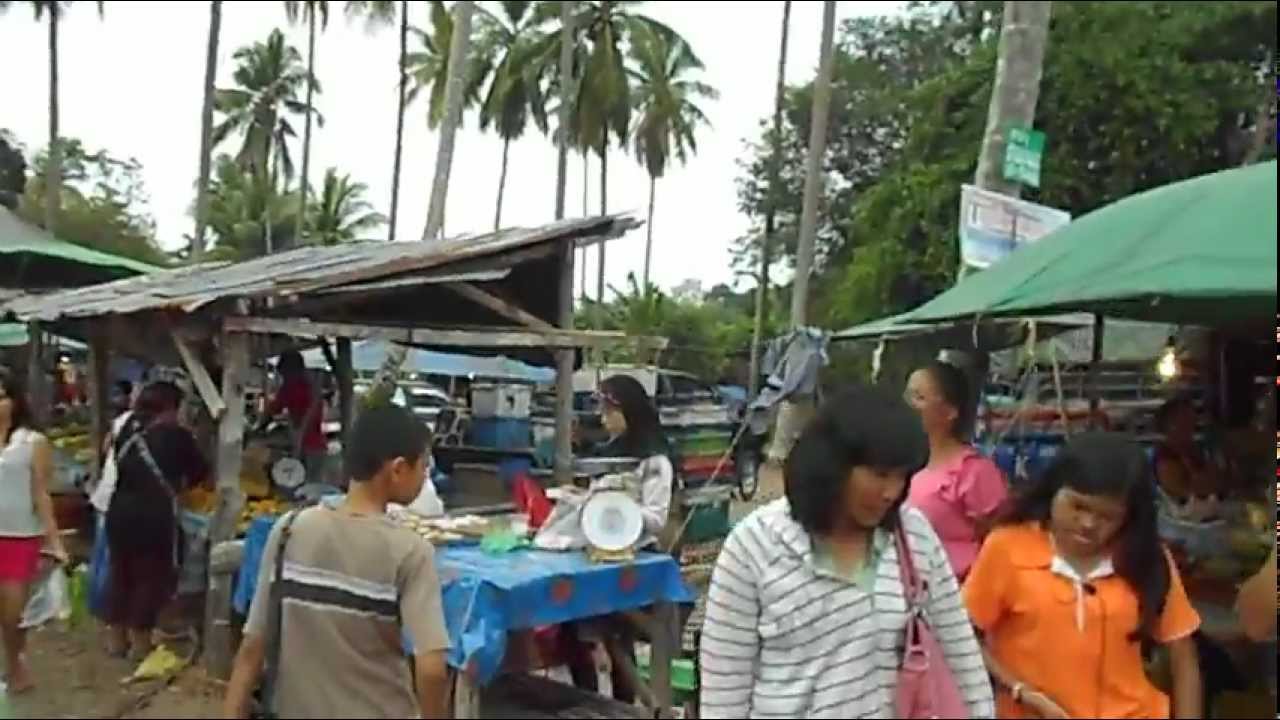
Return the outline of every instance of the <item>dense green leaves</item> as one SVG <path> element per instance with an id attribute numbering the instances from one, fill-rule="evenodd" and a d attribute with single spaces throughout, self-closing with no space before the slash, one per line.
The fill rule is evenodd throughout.
<path id="1" fill-rule="evenodd" d="M 976 164 L 993 75 L 1000 3 L 914 3 L 905 15 L 845 22 L 836 69 L 830 139 L 824 163 L 828 184 L 820 216 L 814 305 L 821 324 L 835 327 L 903 310 L 923 301 L 951 283 L 953 277 L 960 185 L 971 181 Z M 1258 118 L 1269 111 L 1273 90 L 1267 64 L 1276 46 L 1276 5 L 1268 2 L 1078 2 L 1055 4 L 1035 125 L 1048 135 L 1041 190 L 1026 193 L 1027 199 L 1081 214 L 1138 191 L 1240 164 L 1249 150 Z M 776 193 L 784 252 L 792 256 L 803 178 L 809 87 L 789 90 L 781 183 Z M 738 184 L 742 209 L 760 219 L 771 197 L 767 183 L 767 136 L 752 146 Z M 757 231 L 738 244 L 738 263 L 754 260 Z M 1274 139 L 1262 157 L 1274 154 Z"/>

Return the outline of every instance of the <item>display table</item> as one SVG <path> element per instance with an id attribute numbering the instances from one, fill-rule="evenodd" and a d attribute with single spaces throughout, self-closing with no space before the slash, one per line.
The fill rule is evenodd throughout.
<path id="1" fill-rule="evenodd" d="M 476 717 L 479 689 L 492 683 L 501 673 L 509 633 L 629 611 L 651 609 L 657 630 L 651 639 L 654 671 L 652 690 L 659 707 L 670 707 L 671 693 L 669 667 L 678 645 L 678 604 L 693 602 L 694 597 L 682 581 L 679 566 L 670 555 L 642 553 L 629 563 L 605 564 L 590 562 L 583 552 L 555 552 L 523 550 L 497 555 L 487 554 L 474 544 L 437 547 L 436 564 L 441 584 L 445 619 L 451 643 L 448 662 L 457 672 L 459 686 L 455 694 L 455 717 Z M 260 562 L 274 519 L 260 518 L 251 525 L 245 539 L 245 551 L 234 596 L 234 608 L 246 614 L 256 586 Z"/>

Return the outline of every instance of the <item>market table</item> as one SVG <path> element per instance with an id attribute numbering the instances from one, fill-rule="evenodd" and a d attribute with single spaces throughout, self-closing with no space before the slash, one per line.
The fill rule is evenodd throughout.
<path id="1" fill-rule="evenodd" d="M 678 604 L 693 602 L 694 598 L 681 579 L 679 566 L 669 554 L 643 553 L 628 563 L 594 563 L 581 552 L 551 552 L 525 549 L 497 555 L 484 552 L 476 545 L 449 545 L 436 548 L 436 566 L 441 581 L 445 619 L 452 646 L 447 660 L 458 672 L 454 717 L 477 717 L 478 705 L 474 697 L 477 688 L 491 684 L 499 675 L 507 652 L 508 633 L 651 607 L 660 629 L 652 639 L 653 693 L 659 707 L 671 707 L 670 664 L 678 643 Z M 252 523 L 245 538 L 245 550 L 233 601 L 236 611 L 246 613 L 256 585 L 261 559 L 274 519 L 261 517 Z"/>

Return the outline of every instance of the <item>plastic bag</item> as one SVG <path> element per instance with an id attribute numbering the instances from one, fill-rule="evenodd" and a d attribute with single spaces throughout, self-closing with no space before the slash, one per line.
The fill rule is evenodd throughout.
<path id="1" fill-rule="evenodd" d="M 513 495 L 513 501 L 518 511 L 528 516 L 530 528 L 541 528 L 552 512 L 553 505 L 547 497 L 541 485 L 524 473 L 520 473 L 514 478 Z"/>
<path id="2" fill-rule="evenodd" d="M 429 473 L 418 496 L 407 506 L 409 510 L 423 517 L 438 517 L 444 515 L 444 507 L 438 496 L 432 479 Z"/>
<path id="3" fill-rule="evenodd" d="M 582 505 L 582 499 L 570 496 L 562 499 L 557 503 L 535 537 L 533 543 L 535 548 L 546 550 L 575 550 L 587 548 L 586 538 L 581 529 L 580 513 Z"/>
<path id="4" fill-rule="evenodd" d="M 32 594 L 25 607 L 20 625 L 21 629 L 31 629 L 42 625 L 52 620 L 68 620 L 71 616 L 72 610 L 66 573 L 63 568 L 46 560 L 50 567 L 33 583 Z"/>

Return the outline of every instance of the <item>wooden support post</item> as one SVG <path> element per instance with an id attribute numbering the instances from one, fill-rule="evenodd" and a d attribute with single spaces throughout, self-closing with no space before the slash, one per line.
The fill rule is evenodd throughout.
<path id="1" fill-rule="evenodd" d="M 105 459 L 104 445 L 111 426 L 111 415 L 109 407 L 110 390 L 109 369 L 109 344 L 106 332 L 101 329 L 95 328 L 90 337 L 89 374 L 89 399 L 92 418 L 91 434 L 94 462 L 91 472 L 91 477 L 95 485 L 99 481 L 102 467 Z"/>
<path id="2" fill-rule="evenodd" d="M 213 676 L 220 679 L 229 678 L 232 652 L 231 623 L 231 577 L 238 562 L 231 562 L 235 554 L 230 545 L 244 501 L 240 480 L 245 422 L 245 389 L 249 368 L 249 337 L 241 333 L 223 333 L 221 346 L 223 371 L 222 399 L 226 409 L 219 422 L 216 468 L 218 503 L 210 527 L 210 536 L 209 591 L 206 597 L 204 640 L 206 665 Z"/>
<path id="3" fill-rule="evenodd" d="M 175 329 L 171 333 L 174 344 L 185 367 L 190 375 L 198 393 L 205 404 L 211 417 L 218 421 L 227 409 L 218 389 L 204 365 L 189 344 Z"/>
<path id="4" fill-rule="evenodd" d="M 243 560 L 244 541 L 231 541 L 212 545 L 209 556 L 209 584 L 206 600 L 205 630 L 203 636 L 203 646 L 206 670 L 212 677 L 222 680 L 229 679 L 235 649 L 232 634 L 231 610 L 234 579 Z"/>
<path id="5" fill-rule="evenodd" d="M 353 351 L 351 339 L 340 337 L 337 341 L 337 377 L 339 404 L 341 423 L 341 433 L 344 449 L 352 428 L 355 414 L 353 381 L 354 377 L 353 364 Z"/>
<path id="6" fill-rule="evenodd" d="M 1089 400 L 1089 409 L 1088 428 L 1093 429 L 1099 429 L 1098 414 L 1100 410 L 1101 395 L 1100 380 L 1101 365 L 1103 360 L 1105 323 L 1104 317 L 1100 314 L 1095 314 L 1094 319 L 1091 361 L 1088 374 L 1089 378 L 1088 396 Z"/>
<path id="7" fill-rule="evenodd" d="M 38 423 L 46 424 L 51 416 L 52 400 L 49 390 L 50 381 L 45 362 L 45 351 L 44 336 L 40 323 L 32 320 L 28 325 L 27 374 L 27 397 L 31 405 L 31 410 Z"/>
<path id="8" fill-rule="evenodd" d="M 244 499 L 240 486 L 240 481 L 245 423 L 245 389 L 249 368 L 249 338 L 246 334 L 231 332 L 223 335 L 222 349 L 223 359 L 223 403 L 226 409 L 219 422 L 217 459 L 216 463 L 218 504 L 211 526 L 210 538 L 213 544 L 232 539 Z"/>
<path id="9" fill-rule="evenodd" d="M 680 613 L 677 605 L 669 603 L 659 603 L 654 608 L 654 620 L 651 638 L 651 660 L 650 665 L 651 687 L 657 708 L 658 717 L 670 717 L 673 704 L 673 694 L 671 678 L 671 666 L 677 652 L 681 635 L 679 624 Z"/>

